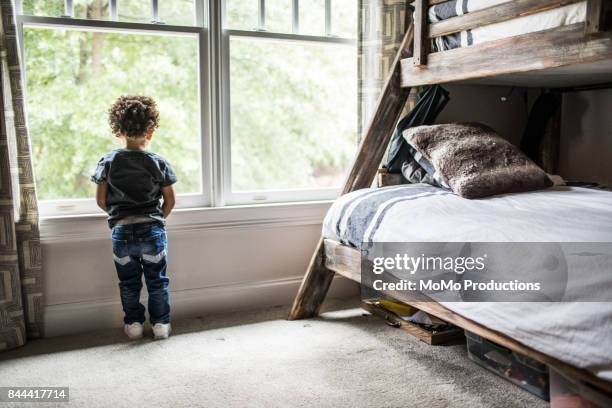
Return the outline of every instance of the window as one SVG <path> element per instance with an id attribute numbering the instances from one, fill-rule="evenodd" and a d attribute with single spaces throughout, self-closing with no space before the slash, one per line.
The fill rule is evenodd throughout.
<path id="1" fill-rule="evenodd" d="M 21 14 L 27 16 L 67 17 L 83 19 L 106 20 L 146 23 L 161 23 L 192 26 L 196 26 L 196 4 L 196 0 L 75 0 L 21 0 L 19 5 L 22 10 Z"/>
<path id="2" fill-rule="evenodd" d="M 129 93 L 143 93 L 153 96 L 164 113 L 163 122 L 151 143 L 152 150 L 162 151 L 173 164 L 181 183 L 177 185 L 179 193 L 197 193 L 201 191 L 201 181 L 193 174 L 198 174 L 201 161 L 199 136 L 197 37 L 82 31 L 72 29 L 25 27 L 24 36 L 28 102 L 34 161 L 38 178 L 38 193 L 41 199 L 82 198 L 93 197 L 95 186 L 88 181 L 91 167 L 104 152 L 121 146 L 119 140 L 110 137 L 105 112 L 118 95 Z"/>
<path id="3" fill-rule="evenodd" d="M 107 121 L 107 109 L 119 95 L 131 93 L 151 95 L 157 100 L 162 120 L 150 147 L 170 160 L 179 176 L 177 205 L 183 207 L 332 198 L 337 192 L 357 145 L 356 124 L 356 2 L 341 0 L 226 0 L 219 9 L 215 0 L 23 0 L 18 3 L 18 28 L 23 48 L 27 107 L 38 194 L 43 215 L 97 212 L 93 198 L 95 186 L 88 178 L 101 155 L 120 145 L 111 135 Z M 224 27 L 213 22 L 224 20 Z"/>
<path id="4" fill-rule="evenodd" d="M 333 1 L 319 0 L 298 1 L 282 0 L 249 1 L 227 0 L 226 7 L 227 86 L 225 96 L 229 100 L 225 132 L 224 177 L 227 203 L 314 198 L 330 198 L 336 195 L 357 145 L 357 57 L 354 39 L 356 31 L 356 4 L 343 3 L 353 11 L 333 14 Z M 347 34 L 348 38 L 333 36 L 336 24 L 340 33 Z M 352 26 L 348 19 L 352 19 L 353 33 L 346 28 Z"/>
<path id="5" fill-rule="evenodd" d="M 118 96 L 129 93 L 150 95 L 155 98 L 162 113 L 161 124 L 151 143 L 152 150 L 161 152 L 174 166 L 180 181 L 176 186 L 181 206 L 205 205 L 208 201 L 202 166 L 203 141 L 208 132 L 202 126 L 201 94 L 208 92 L 201 87 L 200 71 L 207 64 L 198 51 L 205 35 L 200 28 L 177 27 L 151 23 L 157 17 L 185 23 L 196 18 L 192 0 L 166 1 L 164 8 L 153 10 L 151 0 L 113 2 L 113 10 L 108 0 L 78 0 L 58 6 L 58 2 L 33 0 L 22 3 L 23 13 L 29 12 L 40 17 L 23 15 L 19 18 L 24 55 L 28 117 L 38 194 L 43 214 L 91 212 L 96 210 L 93 200 L 95 185 L 89 181 L 93 166 L 104 153 L 121 146 L 120 141 L 111 135 L 107 121 L 107 109 Z M 148 23 L 145 27 L 107 21 L 112 15 L 115 20 Z"/>

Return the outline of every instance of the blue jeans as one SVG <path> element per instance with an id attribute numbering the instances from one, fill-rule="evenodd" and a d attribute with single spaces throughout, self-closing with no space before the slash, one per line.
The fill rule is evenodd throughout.
<path id="1" fill-rule="evenodd" d="M 122 225 L 115 226 L 112 230 L 112 238 L 113 256 L 119 280 L 120 297 L 125 315 L 124 320 L 125 324 L 130 324 L 135 322 L 144 323 L 145 319 L 145 308 L 140 302 L 140 294 L 142 286 L 142 276 L 144 276 L 148 292 L 148 308 L 151 324 L 162 323 L 170 323 L 170 310 L 168 292 L 169 279 L 166 275 L 167 265 L 167 242 L 165 229 L 160 223 L 149 223 Z"/>

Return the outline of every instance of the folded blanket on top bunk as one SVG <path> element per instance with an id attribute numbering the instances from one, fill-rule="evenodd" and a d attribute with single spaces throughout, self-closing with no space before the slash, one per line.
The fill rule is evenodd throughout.
<path id="1" fill-rule="evenodd" d="M 436 38 L 432 40 L 432 51 L 436 52 L 473 45 L 481 43 L 533 32 L 540 31 L 577 23 L 584 22 L 586 17 L 586 1 L 584 1 L 526 16 L 520 17 L 506 21 L 476 28 L 449 35 Z M 428 22 L 434 23 L 471 12 L 498 5 L 513 0 L 451 0 L 430 7 L 428 11 Z"/>

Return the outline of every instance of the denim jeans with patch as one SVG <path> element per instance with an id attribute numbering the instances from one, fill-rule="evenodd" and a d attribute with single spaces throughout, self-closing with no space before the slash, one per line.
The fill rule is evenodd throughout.
<path id="1" fill-rule="evenodd" d="M 145 319 L 145 308 L 140 302 L 140 294 L 142 286 L 142 276 L 144 276 L 148 292 L 148 308 L 151 324 L 162 323 L 170 323 L 170 310 L 168 292 L 169 279 L 166 275 L 167 265 L 167 240 L 164 226 L 159 223 L 149 223 L 118 225 L 112 228 L 112 238 L 113 256 L 119 280 L 120 297 L 125 315 L 124 320 L 125 324 L 130 324 L 135 322 L 144 323 Z"/>

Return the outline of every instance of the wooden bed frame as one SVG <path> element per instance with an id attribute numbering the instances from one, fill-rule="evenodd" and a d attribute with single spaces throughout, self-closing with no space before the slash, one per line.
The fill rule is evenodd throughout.
<path id="1" fill-rule="evenodd" d="M 496 84 L 548 88 L 587 85 L 612 81 L 612 0 L 587 0 L 587 22 L 517 36 L 472 46 L 434 53 L 427 53 L 430 39 L 574 3 L 579 0 L 516 0 L 431 24 L 426 23 L 427 7 L 445 0 L 414 0 L 414 21 L 408 28 L 381 93 L 376 110 L 364 134 L 352 167 L 341 194 L 371 186 L 387 148 L 392 134 L 412 87 L 460 81 L 469 83 Z M 316 316 L 326 295 L 335 273 L 360 283 L 361 256 L 359 251 L 331 240 L 320 239 L 293 304 L 289 319 L 302 319 Z M 416 302 L 401 298 L 401 293 L 386 293 L 394 298 L 525 355 L 552 366 L 583 382 L 612 393 L 612 383 L 599 378 L 589 371 L 575 367 L 524 345 L 503 334 L 488 328 L 453 312 L 436 302 Z M 402 182 L 400 177 L 382 174 L 380 178 L 385 184 Z"/>

